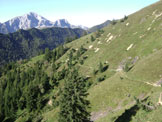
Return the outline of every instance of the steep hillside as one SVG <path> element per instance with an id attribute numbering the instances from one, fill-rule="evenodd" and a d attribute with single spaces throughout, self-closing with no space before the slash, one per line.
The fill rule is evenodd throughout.
<path id="1" fill-rule="evenodd" d="M 69 37 L 72 38 L 78 38 L 84 35 L 85 31 L 81 29 L 60 28 L 49 28 L 40 30 L 33 28 L 34 29 L 26 30 L 20 30 L 14 33 L 6 34 L 0 34 L 0 65 L 10 61 L 14 61 L 16 60 L 28 58 L 38 55 L 40 52 L 45 50 L 45 48 L 53 49 L 58 45 L 63 44 Z"/>
<path id="2" fill-rule="evenodd" d="M 4 108 L 0 113 L 5 117 L 4 110 L 7 116 L 6 120 L 14 119 L 17 122 L 27 121 L 58 122 L 59 117 L 58 114 L 60 110 L 59 102 L 59 98 L 62 93 L 61 90 L 64 86 L 65 78 L 69 68 L 73 67 L 77 68 L 80 75 L 85 77 L 85 86 L 88 90 L 88 100 L 90 101 L 91 121 L 98 122 L 161 122 L 162 103 L 159 98 L 162 91 L 161 85 L 162 73 L 161 67 L 162 55 L 162 34 L 161 36 L 162 28 L 162 0 L 139 11 L 121 20 L 115 22 L 99 31 L 90 34 L 62 46 L 49 53 L 47 50 L 45 55 L 41 55 L 34 58 L 27 62 L 16 62 L 22 65 L 10 65 L 3 69 L 9 69 L 8 74 L 6 70 L 1 72 L 1 94 L 5 93 L 6 98 L 0 97 L 1 108 Z M 6 99 L 8 95 L 12 101 L 16 100 L 10 96 L 12 90 L 8 89 L 18 80 L 9 72 L 14 72 L 21 76 L 20 80 L 22 85 L 18 85 L 24 96 L 18 95 L 17 99 L 22 101 L 24 106 L 14 109 L 16 112 L 11 109 L 3 107 L 7 105 L 7 102 L 11 107 L 13 103 Z M 32 84 L 35 84 L 37 92 L 32 92 L 37 98 L 30 98 L 35 102 L 33 109 L 27 107 L 27 103 L 23 102 L 28 98 L 26 91 L 30 95 L 29 89 Z M 23 85 L 23 76 L 26 77 L 27 85 Z M 13 82 L 9 83 L 10 79 L 6 78 L 6 76 L 10 76 Z M 13 112 L 14 116 L 11 116 L 7 110 Z M 39 100 L 43 100 L 40 108 Z M 18 69 L 22 69 L 20 74 Z M 24 71 L 26 75 L 22 75 Z M 22 105 L 18 101 L 18 105 Z M 39 73 L 37 69 L 41 70 Z M 8 82 L 6 85 L 4 81 Z M 39 77 L 42 75 L 43 78 Z"/>

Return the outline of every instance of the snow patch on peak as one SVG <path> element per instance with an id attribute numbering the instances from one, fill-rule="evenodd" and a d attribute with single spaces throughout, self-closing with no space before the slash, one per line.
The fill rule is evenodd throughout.
<path id="1" fill-rule="evenodd" d="M 57 19 L 59 20 L 55 20 L 58 21 L 68 23 L 69 23 L 67 19 Z"/>
<path id="2" fill-rule="evenodd" d="M 59 19 L 54 22 L 54 26 L 59 27 L 67 28 L 71 28 L 72 27 L 70 23 L 65 19 Z"/>
<path id="3" fill-rule="evenodd" d="M 53 22 L 50 21 L 34 12 L 29 12 L 29 13 L 22 15 L 24 16 L 19 16 L 7 21 L 8 22 L 2 23 L 0 23 L 1 24 L 3 24 L 7 31 L 3 32 L 0 33 L 9 33 L 14 32 L 20 29 L 24 29 L 37 28 L 54 27 L 69 28 L 81 28 L 85 30 L 87 29 L 87 27 L 79 25 L 79 26 L 72 25 L 65 19 L 58 19 L 57 21 Z"/>

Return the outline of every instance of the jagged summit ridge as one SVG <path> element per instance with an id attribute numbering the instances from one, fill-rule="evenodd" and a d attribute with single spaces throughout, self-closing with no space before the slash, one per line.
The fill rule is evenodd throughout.
<path id="1" fill-rule="evenodd" d="M 82 26 L 76 26 L 71 24 L 65 19 L 61 19 L 57 20 L 54 22 L 52 22 L 42 16 L 37 14 L 38 13 L 33 12 L 29 12 L 29 13 L 22 15 L 24 16 L 19 16 L 7 21 L 3 23 L 0 23 L 0 33 L 5 33 L 3 34 L 14 32 L 20 29 L 24 29 L 37 28 L 54 27 L 71 28 L 76 28 L 87 29 L 86 27 Z"/>

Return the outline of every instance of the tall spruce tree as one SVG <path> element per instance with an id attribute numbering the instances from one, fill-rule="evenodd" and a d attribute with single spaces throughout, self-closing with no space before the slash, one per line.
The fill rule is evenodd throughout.
<path id="1" fill-rule="evenodd" d="M 71 70 L 73 71 L 69 71 L 69 73 L 66 78 L 64 87 L 62 93 L 60 97 L 60 107 L 59 118 L 59 122 L 89 122 L 89 119 L 90 115 L 87 109 L 89 106 L 89 101 L 84 98 L 86 98 L 88 94 L 87 93 L 85 82 L 83 78 L 81 76 L 80 78 L 76 69 Z"/>

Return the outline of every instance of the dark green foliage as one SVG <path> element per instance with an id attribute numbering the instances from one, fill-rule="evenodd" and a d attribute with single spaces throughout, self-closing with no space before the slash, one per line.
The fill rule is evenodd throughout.
<path id="1" fill-rule="evenodd" d="M 99 70 L 101 73 L 104 72 L 104 67 L 102 63 L 100 62 L 99 66 Z"/>
<path id="2" fill-rule="evenodd" d="M 78 37 L 76 38 L 82 37 L 85 31 L 81 29 L 60 28 L 53 27 L 55 28 L 49 28 L 40 30 L 35 28 L 28 30 L 20 30 L 14 33 L 6 34 L 0 34 L 0 65 L 4 64 L 7 62 L 15 61 L 18 60 L 28 58 L 35 56 L 39 54 L 45 50 L 45 48 L 53 49 L 57 46 L 64 43 L 67 37 L 75 38 Z"/>
<path id="3" fill-rule="evenodd" d="M 62 56 L 68 49 L 63 46 L 64 45 L 62 45 L 58 46 L 54 51 L 50 51 L 47 47 L 45 50 L 44 60 L 45 58 L 45 60 L 50 61 L 52 60 L 54 62 Z M 55 68 L 56 68 L 56 67 L 55 66 Z"/>
<path id="4" fill-rule="evenodd" d="M 103 70 L 103 72 L 107 70 L 109 67 L 108 63 L 107 65 L 104 65 Z"/>
<path id="5" fill-rule="evenodd" d="M 81 60 L 78 62 L 82 65 L 85 63 L 83 62 L 85 61 Z"/>
<path id="6" fill-rule="evenodd" d="M 155 109 L 156 108 L 154 104 L 150 101 L 149 102 L 149 97 L 148 97 L 143 100 L 137 99 L 139 98 L 134 97 L 135 100 L 138 107 L 147 112 L 149 112 Z"/>
<path id="7" fill-rule="evenodd" d="M 58 86 L 58 83 L 55 75 L 53 75 L 50 80 L 49 82 L 50 86 L 55 87 L 53 86 Z M 54 71 L 55 71 L 55 70 L 54 69 Z"/>
<path id="8" fill-rule="evenodd" d="M 98 82 L 104 81 L 106 77 L 105 75 L 103 76 L 102 76 L 98 78 L 97 79 Z"/>
<path id="9" fill-rule="evenodd" d="M 99 70 L 94 69 L 93 71 L 93 75 L 96 75 L 98 71 Z"/>
<path id="10" fill-rule="evenodd" d="M 74 39 L 71 37 L 67 37 L 65 41 L 65 43 L 69 43 L 73 41 Z"/>
<path id="11" fill-rule="evenodd" d="M 3 92 L 2 82 L 0 80 L 0 121 L 2 121 L 3 120 L 5 116 L 4 113 L 4 106 L 3 108 L 4 104 L 4 100 L 3 96 L 4 92 L 3 94 L 4 90 Z"/>
<path id="12" fill-rule="evenodd" d="M 6 71 L 7 71 L 5 75 L 4 81 L 0 81 L 0 116 L 0 120 L 10 121 L 14 121 L 16 118 L 16 112 L 18 109 L 22 110 L 26 108 L 29 112 L 38 112 L 44 107 L 45 103 L 44 99 L 42 99 L 42 96 L 50 89 L 49 78 L 46 73 L 45 74 L 43 70 L 42 72 L 42 63 L 38 62 L 37 62 L 33 68 L 29 67 L 26 71 L 20 70 L 16 64 L 12 64 L 5 65 L 6 69 L 3 70 Z"/>
<path id="13" fill-rule="evenodd" d="M 100 29 L 101 30 L 97 30 L 95 33 L 95 37 L 98 38 L 102 35 L 101 34 L 105 33 L 104 32 L 104 30 Z"/>
<path id="14" fill-rule="evenodd" d="M 94 39 L 93 35 L 91 35 L 91 42 L 95 41 L 95 37 Z"/>
<path id="15" fill-rule="evenodd" d="M 99 69 L 100 73 L 104 72 L 108 69 L 109 65 L 107 64 L 103 65 L 100 61 L 99 65 Z"/>
<path id="16" fill-rule="evenodd" d="M 101 36 L 100 32 L 98 31 L 96 32 L 95 33 L 95 37 L 98 38 Z"/>
<path id="17" fill-rule="evenodd" d="M 55 72 L 57 68 L 55 63 L 53 63 L 52 66 L 52 70 Z"/>
<path id="18" fill-rule="evenodd" d="M 83 78 L 81 77 L 79 77 L 77 70 L 71 70 L 73 71 L 69 71 L 69 73 L 66 78 L 64 88 L 63 88 L 60 100 L 60 107 L 59 118 L 59 122 L 89 122 L 89 119 L 90 115 L 88 111 L 87 110 L 89 103 L 90 102 L 85 99 L 88 94 L 87 93 L 85 85 L 86 84 Z"/>
<path id="19" fill-rule="evenodd" d="M 71 50 L 68 56 L 69 57 L 68 60 L 67 64 L 70 69 L 72 66 L 73 54 Z"/>
<path id="20" fill-rule="evenodd" d="M 36 110 L 37 109 L 36 102 L 37 104 L 37 99 L 39 91 L 39 90 L 38 86 L 29 85 L 31 86 L 27 88 L 29 89 L 26 89 L 25 95 L 26 93 L 25 97 L 26 101 L 26 108 L 27 108 L 29 112 L 33 110 Z"/>
<path id="21" fill-rule="evenodd" d="M 78 50 L 76 56 L 77 60 L 80 58 L 81 54 L 80 50 Z"/>
<path id="22" fill-rule="evenodd" d="M 113 25 L 115 25 L 117 22 L 117 20 L 114 20 L 110 23 Z"/>
<path id="23" fill-rule="evenodd" d="M 125 112 L 117 118 L 114 122 L 130 122 L 131 121 L 133 116 L 135 116 L 139 109 L 140 108 L 136 105 L 135 105 L 130 108 L 125 110 Z"/>
<path id="24" fill-rule="evenodd" d="M 3 81 L 0 81 L 1 85 L 0 86 L 0 120 L 13 121 L 18 117 L 21 115 L 17 115 L 17 111 L 25 111 L 27 112 L 23 113 L 22 121 L 33 121 L 37 119 L 37 115 L 39 116 L 42 111 L 47 103 L 49 99 L 44 97 L 48 94 L 50 90 L 57 89 L 58 85 L 59 85 L 60 81 L 63 81 L 63 79 L 68 79 L 67 76 L 68 72 L 70 72 L 69 70 L 65 69 L 65 67 L 58 71 L 57 70 L 62 64 L 57 62 L 57 61 L 68 49 L 62 45 L 57 48 L 52 51 L 51 51 L 47 48 L 45 49 L 45 53 L 44 60 L 40 61 L 38 61 L 32 66 L 26 65 L 26 67 L 22 66 L 17 63 L 11 63 L 4 65 L 1 71 L 1 75 L 3 76 Z M 71 50 L 69 56 L 69 63 L 71 60 L 71 66 L 71 70 L 79 60 L 80 56 L 81 56 L 88 50 L 81 46 L 77 51 L 74 49 Z M 84 95 L 84 91 L 86 91 L 91 85 L 92 84 L 85 79 L 78 76 L 77 81 L 78 83 L 79 81 L 79 86 L 74 86 L 78 88 L 78 92 L 76 92 L 82 94 L 80 99 L 78 100 L 82 100 L 82 99 L 86 93 Z M 52 72 L 50 76 L 50 78 L 44 71 L 45 65 L 46 60 L 48 60 L 48 64 L 52 65 L 51 66 Z M 55 107 L 59 105 L 59 99 L 55 97 L 55 99 L 53 103 Z M 85 113 L 86 113 L 85 109 L 83 105 L 83 109 L 79 110 L 84 112 Z M 83 99 L 84 104 L 89 104 L 84 99 Z M 79 106 L 83 104 L 83 102 L 82 104 L 78 101 Z M 58 96 L 61 94 L 58 94 L 54 96 Z M 72 72 L 73 74 L 76 70 Z M 31 114 L 29 116 L 29 113 L 33 113 Z M 77 56 L 78 54 L 78 58 L 77 60 Z M 80 112 L 78 115 L 80 116 Z M 81 89 L 82 89 L 80 92 L 79 91 Z"/>
<path id="25" fill-rule="evenodd" d="M 77 35 L 74 37 L 68 37 L 65 39 L 65 43 L 69 43 L 73 41 L 74 40 L 78 39 L 79 37 Z M 83 33 L 84 36 L 86 31 Z"/>
<path id="26" fill-rule="evenodd" d="M 52 97 L 53 105 L 54 108 L 59 106 L 59 101 L 55 99 L 57 98 L 54 96 Z"/>
<path id="27" fill-rule="evenodd" d="M 80 50 L 81 55 L 85 53 L 87 50 L 88 49 L 85 49 L 82 45 L 79 50 Z"/>
<path id="28" fill-rule="evenodd" d="M 120 22 L 123 22 L 129 18 L 125 15 L 123 19 L 120 20 Z"/>
<path id="29" fill-rule="evenodd" d="M 124 22 L 124 19 L 121 19 L 120 22 Z"/>
<path id="30" fill-rule="evenodd" d="M 129 17 L 125 15 L 124 18 L 124 20 L 127 20 L 128 18 Z"/>
<path id="31" fill-rule="evenodd" d="M 81 58 L 80 57 L 88 50 L 82 46 L 77 50 L 79 51 L 77 51 L 74 49 L 71 50 L 68 56 L 68 59 L 67 64 L 69 68 L 70 68 L 79 62 L 82 66 L 83 62 L 84 64 L 84 60 L 83 61 L 84 58 L 83 56 L 83 59 Z"/>
<path id="32" fill-rule="evenodd" d="M 51 59 L 52 55 L 48 47 L 47 49 L 46 47 L 45 52 L 45 58 L 44 56 L 45 60 L 49 61 Z"/>
<path id="33" fill-rule="evenodd" d="M 83 56 L 83 58 L 84 60 L 88 58 L 88 56 Z"/>

